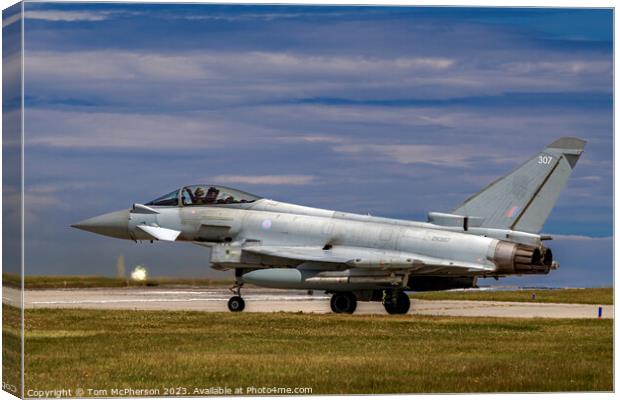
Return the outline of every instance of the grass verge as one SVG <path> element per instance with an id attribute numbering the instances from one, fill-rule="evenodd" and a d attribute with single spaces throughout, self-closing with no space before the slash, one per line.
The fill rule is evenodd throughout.
<path id="1" fill-rule="evenodd" d="M 199 286 L 216 287 L 231 286 L 234 280 L 223 280 L 196 278 L 151 278 L 145 281 L 135 281 L 127 279 L 98 276 L 26 276 L 24 283 L 26 289 L 76 288 L 97 288 L 147 286 Z M 21 288 L 21 283 L 19 275 L 4 273 L 2 275 L 3 285 L 16 288 Z"/>
<path id="2" fill-rule="evenodd" d="M 475 300 L 529 302 L 556 303 L 602 304 L 613 304 L 613 288 L 586 288 L 584 289 L 539 289 L 508 291 L 454 291 L 432 292 L 422 292 L 410 294 L 412 298 L 431 300 Z"/>
<path id="3" fill-rule="evenodd" d="M 151 389 L 184 388 L 186 394 L 195 394 L 194 389 L 217 386 L 238 387 L 311 387 L 313 394 L 376 393 L 399 393 L 551 391 L 611 391 L 613 387 L 613 320 L 508 319 L 401 316 L 360 316 L 289 314 L 218 313 L 150 311 L 118 311 L 51 309 L 26 310 L 26 389 L 93 388 L 109 390 L 113 388 Z"/>
<path id="4" fill-rule="evenodd" d="M 22 361 L 21 352 L 21 313 L 20 309 L 3 304 L 2 325 L 2 378 L 4 390 L 17 396 L 21 395 L 21 365 Z"/>

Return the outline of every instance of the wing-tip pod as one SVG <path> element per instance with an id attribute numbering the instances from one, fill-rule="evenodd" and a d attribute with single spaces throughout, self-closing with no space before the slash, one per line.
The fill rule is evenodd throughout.
<path id="1" fill-rule="evenodd" d="M 552 148 L 573 150 L 582 151 L 585 147 L 587 141 L 576 137 L 563 137 L 556 140 L 546 147 Z"/>
<path id="2" fill-rule="evenodd" d="M 564 157 L 569 164 L 572 170 L 576 164 L 584 150 L 585 146 L 587 142 L 579 138 L 573 137 L 562 137 L 550 144 L 547 149 L 551 151 L 558 150 Z"/>
<path id="3" fill-rule="evenodd" d="M 562 137 L 552 143 L 547 147 L 547 151 L 552 152 L 557 154 L 558 152 L 562 154 L 572 169 L 573 169 L 579 160 L 579 158 L 583 152 L 583 150 L 586 146 L 586 141 L 575 137 Z"/>

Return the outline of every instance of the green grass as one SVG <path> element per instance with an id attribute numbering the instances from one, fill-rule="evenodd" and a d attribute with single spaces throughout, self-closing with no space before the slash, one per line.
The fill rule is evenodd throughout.
<path id="1" fill-rule="evenodd" d="M 98 276 L 26 276 L 24 283 L 26 289 L 74 288 L 96 288 L 115 287 L 138 286 L 207 286 L 211 287 L 222 286 L 231 286 L 234 280 L 223 280 L 196 278 L 151 278 L 145 281 L 134 281 L 127 279 Z M 3 273 L 2 276 L 4 286 L 19 288 L 21 287 L 21 283 L 19 275 Z"/>
<path id="2" fill-rule="evenodd" d="M 21 391 L 21 333 L 21 317 L 20 310 L 3 304 L 2 327 L 2 369 L 3 383 L 7 384 L 5 387 L 7 391 L 15 395 L 19 395 Z"/>
<path id="3" fill-rule="evenodd" d="M 550 391 L 613 391 L 613 320 L 508 319 L 401 316 L 391 316 L 225 313 L 35 309 L 26 311 L 26 389 L 85 388 L 147 388 L 186 387 L 190 393 L 194 387 L 226 386 L 231 388 L 252 386 L 312 387 L 313 394 Z"/>
<path id="4" fill-rule="evenodd" d="M 613 304 L 613 288 L 587 288 L 585 289 L 556 289 L 548 290 L 538 289 L 509 291 L 459 291 L 425 292 L 415 293 L 410 296 L 413 298 L 432 300 L 476 300 L 530 302 L 555 303 L 603 304 Z M 531 296 L 535 293 L 535 299 Z"/>

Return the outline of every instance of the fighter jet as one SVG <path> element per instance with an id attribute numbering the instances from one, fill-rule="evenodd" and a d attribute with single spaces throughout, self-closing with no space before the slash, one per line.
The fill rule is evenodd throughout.
<path id="1" fill-rule="evenodd" d="M 272 288 L 319 290 L 331 294 L 331 310 L 336 313 L 354 313 L 358 301 L 381 301 L 389 314 L 406 314 L 411 306 L 407 291 L 430 291 L 476 287 L 477 278 L 498 278 L 511 275 L 546 274 L 560 266 L 553 259 L 552 251 L 543 243 L 552 237 L 539 234 L 585 147 L 585 141 L 577 138 L 565 137 L 557 140 L 509 174 L 493 182 L 450 212 L 429 212 L 427 223 L 335 211 L 279 202 L 227 187 L 207 184 L 184 186 L 145 204 L 135 203 L 131 209 L 104 214 L 71 225 L 76 228 L 116 238 L 137 241 L 191 242 L 209 248 L 211 267 L 218 270 L 234 270 L 235 282 L 228 305 L 229 311 L 238 312 L 246 307 L 240 291 L 245 283 Z"/>

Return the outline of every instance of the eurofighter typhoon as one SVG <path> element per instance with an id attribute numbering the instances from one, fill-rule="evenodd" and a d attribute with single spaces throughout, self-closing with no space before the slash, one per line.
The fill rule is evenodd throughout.
<path id="1" fill-rule="evenodd" d="M 495 181 L 450 212 L 429 212 L 427 222 L 417 222 L 334 211 L 278 202 L 226 187 L 207 184 L 182 187 L 145 204 L 135 203 L 131 209 L 114 212 L 87 219 L 71 226 L 79 229 L 117 238 L 138 241 L 173 241 L 190 242 L 209 248 L 211 267 L 218 270 L 234 270 L 235 280 L 228 306 L 231 311 L 242 311 L 246 305 L 240 293 L 244 283 L 273 288 L 321 290 L 331 294 L 331 309 L 336 313 L 354 313 L 358 301 L 381 301 L 389 314 L 408 313 L 410 302 L 404 291 L 428 291 L 475 287 L 477 278 L 497 278 L 511 275 L 544 274 L 559 267 L 545 241 L 552 238 L 539 234 L 587 143 L 579 138 L 564 137 L 557 140 L 509 174 Z"/>

